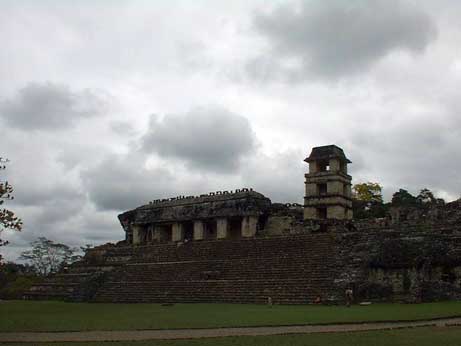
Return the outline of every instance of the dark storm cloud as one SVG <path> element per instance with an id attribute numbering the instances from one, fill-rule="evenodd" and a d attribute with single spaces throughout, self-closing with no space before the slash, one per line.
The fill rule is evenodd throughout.
<path id="1" fill-rule="evenodd" d="M 163 157 L 184 160 L 190 167 L 221 172 L 234 171 L 239 167 L 241 159 L 255 148 L 255 136 L 247 119 L 221 108 L 196 108 L 184 114 L 168 115 L 163 118 L 152 116 L 148 133 L 144 136 L 142 146 L 143 151 L 156 153 Z"/>
<path id="2" fill-rule="evenodd" d="M 406 51 L 412 53 L 421 53 L 435 37 L 437 32 L 434 21 L 415 4 L 396 0 L 377 0 L 333 1 L 303 1 L 297 6 L 284 4 L 269 13 L 257 12 L 253 18 L 255 30 L 268 40 L 271 50 L 263 54 L 248 64 L 247 69 L 257 79 L 284 76 L 293 80 L 300 80 L 310 77 L 319 77 L 333 79 L 365 72 L 375 63 L 387 55 L 395 51 Z"/>
<path id="3" fill-rule="evenodd" d="M 30 83 L 18 91 L 15 97 L 0 102 L 0 116 L 9 126 L 25 130 L 53 130 L 68 127 L 80 118 L 86 118 L 93 117 L 102 113 L 106 106 L 105 101 L 93 92 L 89 90 L 73 91 L 68 87 L 64 85 L 49 83 L 42 84 L 34 83 Z"/>

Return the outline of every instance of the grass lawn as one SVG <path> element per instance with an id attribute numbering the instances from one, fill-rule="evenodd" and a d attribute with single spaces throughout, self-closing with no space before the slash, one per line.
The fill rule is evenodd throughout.
<path id="1" fill-rule="evenodd" d="M 342 333 L 328 334 L 304 334 L 292 335 L 245 337 L 232 337 L 188 340 L 164 341 L 101 342 L 77 343 L 6 343 L 0 345 L 7 346 L 7 345 L 16 346 L 22 345 L 29 346 L 65 346 L 69 345 L 74 346 L 145 346 L 151 345 L 160 346 L 242 346 L 244 345 L 261 346 L 334 346 L 338 345 L 345 346 L 386 346 L 390 345 L 395 346 L 457 346 L 461 345 L 461 327 L 440 328 L 432 327 L 430 328 L 420 328 L 367 332 Z"/>
<path id="2" fill-rule="evenodd" d="M 461 302 L 442 302 L 412 305 L 396 304 L 379 304 L 367 306 L 354 306 L 350 308 L 339 306 L 283 305 L 270 307 L 261 305 L 225 304 L 177 304 L 173 306 L 162 306 L 158 304 L 103 304 L 71 303 L 48 301 L 2 301 L 0 305 L 0 331 L 67 331 L 90 330 L 124 330 L 147 329 L 197 328 L 218 327 L 308 324 L 337 323 L 365 321 L 406 320 L 456 316 L 461 316 Z"/>

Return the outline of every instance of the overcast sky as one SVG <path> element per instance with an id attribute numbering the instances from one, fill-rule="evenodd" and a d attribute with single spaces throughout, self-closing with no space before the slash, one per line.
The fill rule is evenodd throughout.
<path id="1" fill-rule="evenodd" d="M 116 214 L 158 198 L 251 187 L 277 202 L 302 202 L 306 165 L 303 161 L 313 146 L 336 144 L 342 147 L 353 163 L 350 169 L 354 183 L 369 181 L 381 183 L 387 199 L 400 187 L 416 193 L 425 186 L 449 201 L 461 196 L 461 20 L 461 3 L 456 1 L 401 1 L 397 0 L 225 1 L 42 1 L 2 0 L 0 14 L 0 127 L 0 155 L 11 160 L 7 170 L 0 174 L 15 186 L 15 200 L 6 204 L 25 221 L 22 233 L 2 232 L 11 244 L 0 251 L 13 261 L 29 242 L 40 236 L 72 245 L 97 244 L 124 239 Z"/>

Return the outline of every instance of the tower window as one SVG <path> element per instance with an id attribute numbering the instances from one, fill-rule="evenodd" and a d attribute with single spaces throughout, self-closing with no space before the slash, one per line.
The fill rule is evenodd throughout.
<path id="1" fill-rule="evenodd" d="M 318 163 L 318 167 L 320 172 L 325 172 L 330 170 L 330 166 L 328 161 L 319 161 Z"/>
<path id="2" fill-rule="evenodd" d="M 327 184 L 325 183 L 320 183 L 322 184 L 317 184 L 318 192 L 319 195 L 322 196 L 327 194 Z"/>
<path id="3" fill-rule="evenodd" d="M 318 209 L 317 207 L 317 212 L 319 220 L 320 219 L 327 219 L 327 208 L 325 207 L 319 207 Z"/>

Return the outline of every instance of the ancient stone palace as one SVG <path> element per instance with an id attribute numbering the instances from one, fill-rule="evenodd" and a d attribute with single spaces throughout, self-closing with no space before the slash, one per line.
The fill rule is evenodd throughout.
<path id="1" fill-rule="evenodd" d="M 126 233 L 126 239 L 127 243 L 136 245 L 160 242 L 179 242 L 196 240 L 236 239 L 242 237 L 254 237 L 258 229 L 262 229 L 272 201 L 251 189 L 244 188 L 233 191 L 219 191 L 197 196 L 183 196 L 167 199 L 153 201 L 143 206 L 119 215 L 119 219 Z"/>
<path id="2" fill-rule="evenodd" d="M 251 189 L 244 188 L 233 191 L 218 191 L 198 196 L 182 196 L 165 199 L 156 199 L 147 204 L 119 215 L 119 220 L 126 234 L 127 243 L 135 245 L 150 244 L 161 242 L 179 242 L 195 240 L 232 239 L 255 237 L 258 231 L 264 231 L 271 209 L 271 200 L 260 193 L 256 192 Z M 311 154 L 305 160 L 309 165 L 309 172 L 305 175 L 304 220 L 352 220 L 351 176 L 347 174 L 347 165 L 352 162 L 347 159 L 342 149 L 334 145 L 313 148 Z"/>
<path id="3" fill-rule="evenodd" d="M 348 173 L 349 160 L 342 149 L 334 144 L 313 148 L 306 160 L 304 205 L 289 202 L 274 203 L 262 194 L 247 188 L 215 192 L 194 196 L 182 196 L 165 199 L 156 199 L 119 215 L 125 238 L 115 244 L 110 243 L 90 249 L 81 261 L 76 262 L 63 271 L 32 287 L 24 297 L 31 299 L 63 299 L 73 301 L 112 302 L 200 302 L 265 303 L 269 300 L 276 304 L 340 303 L 344 301 L 344 289 L 353 286 L 356 300 L 420 302 L 447 299 L 461 299 L 461 200 L 445 204 L 432 204 L 417 208 L 405 207 L 391 208 L 384 218 L 353 219 L 352 177 Z"/>

